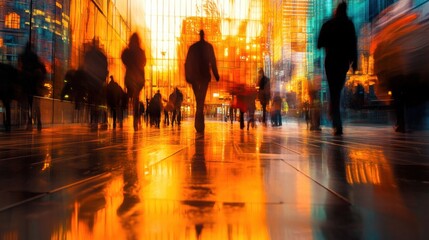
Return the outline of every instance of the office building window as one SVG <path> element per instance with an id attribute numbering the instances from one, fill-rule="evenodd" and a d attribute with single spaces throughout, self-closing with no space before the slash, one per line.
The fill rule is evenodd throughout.
<path id="1" fill-rule="evenodd" d="M 20 17 L 17 13 L 13 12 L 9 13 L 8 13 L 5 18 L 5 26 L 6 28 L 15 29 L 19 29 L 20 27 Z"/>

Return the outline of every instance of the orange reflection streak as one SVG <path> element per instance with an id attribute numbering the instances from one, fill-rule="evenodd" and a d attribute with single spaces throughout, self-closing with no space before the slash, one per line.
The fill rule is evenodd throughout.
<path id="1" fill-rule="evenodd" d="M 416 27 L 416 25 L 410 25 L 413 21 L 417 19 L 418 15 L 417 13 L 410 13 L 390 23 L 386 26 L 379 32 L 375 35 L 371 43 L 370 49 L 370 53 L 373 54 L 379 43 L 392 37 L 405 34 L 414 31 Z"/>
<path id="2" fill-rule="evenodd" d="M 346 178 L 348 183 L 354 185 L 360 184 L 373 185 L 373 188 L 370 188 L 367 193 L 364 201 L 369 201 L 374 209 L 382 209 L 393 213 L 404 221 L 415 222 L 416 218 L 415 217 L 406 204 L 398 187 L 390 161 L 385 156 L 382 150 L 377 150 L 367 148 L 363 149 L 351 149 L 349 153 L 350 162 L 346 164 Z M 387 200 L 390 204 L 385 204 Z M 414 224 L 410 224 L 410 226 L 414 226 Z"/>
<path id="3" fill-rule="evenodd" d="M 121 226 L 119 217 L 117 215 L 117 210 L 123 199 L 121 190 L 123 185 L 122 177 L 116 177 L 109 183 L 107 185 L 104 192 L 105 203 L 102 207 L 94 212 L 95 213 L 82 211 L 83 205 L 87 201 L 91 202 L 91 199 L 81 199 L 73 204 L 73 210 L 71 216 L 71 227 L 60 225 L 57 230 L 52 232 L 51 237 L 52 240 L 57 239 L 126 239 L 126 233 Z"/>
<path id="4" fill-rule="evenodd" d="M 350 162 L 346 164 L 346 179 L 349 184 L 372 184 L 376 185 L 385 184 L 390 184 L 394 182 L 393 174 L 391 170 L 388 166 L 388 162 L 381 150 L 367 149 L 352 149 L 349 154 Z M 368 160 L 369 156 L 372 159 Z"/>

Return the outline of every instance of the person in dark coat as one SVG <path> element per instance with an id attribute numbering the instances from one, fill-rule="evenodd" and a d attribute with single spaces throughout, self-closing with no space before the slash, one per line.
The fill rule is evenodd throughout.
<path id="1" fill-rule="evenodd" d="M 330 92 L 330 114 L 332 118 L 334 131 L 334 135 L 343 135 L 343 130 L 340 112 L 340 102 L 341 92 L 345 82 L 347 73 L 351 65 L 353 71 L 356 71 L 357 67 L 357 41 L 354 24 L 347 16 L 347 6 L 345 2 L 341 2 L 337 7 L 333 18 L 323 24 L 318 39 L 318 48 L 324 48 L 326 53 L 325 64 L 325 70 Z"/>
<path id="2" fill-rule="evenodd" d="M 130 38 L 128 47 L 124 50 L 121 56 L 122 61 L 126 68 L 125 78 L 124 81 L 128 96 L 131 98 L 133 106 L 133 115 L 134 119 L 133 122 L 134 130 L 137 131 L 138 130 L 139 108 L 139 96 L 141 91 L 144 86 L 145 82 L 145 77 L 144 68 L 146 64 L 146 56 L 144 50 L 140 46 L 140 38 L 137 33 L 133 33 Z"/>
<path id="3" fill-rule="evenodd" d="M 282 101 L 283 101 L 279 93 L 276 93 L 273 99 L 272 104 L 272 109 L 271 109 L 273 116 L 272 123 L 273 121 L 273 126 L 282 126 L 282 118 L 281 114 L 282 106 Z"/>
<path id="4" fill-rule="evenodd" d="M 117 82 L 115 82 L 113 76 L 110 76 L 110 80 L 111 79 L 107 85 L 106 90 L 106 94 L 107 104 L 111 112 L 113 121 L 113 129 L 115 129 L 117 120 L 118 118 L 119 122 L 120 128 L 122 128 L 122 118 L 123 120 L 122 113 L 122 104 L 124 92 Z"/>
<path id="5" fill-rule="evenodd" d="M 213 47 L 211 44 L 204 40 L 204 31 L 200 29 L 200 40 L 189 47 L 185 63 L 185 73 L 186 81 L 191 84 L 196 100 L 195 128 L 198 133 L 203 133 L 205 128 L 204 119 L 204 104 L 209 82 L 210 82 L 211 78 L 210 70 L 212 71 L 216 81 L 219 81 L 219 75 L 216 63 L 216 59 Z"/>
<path id="6" fill-rule="evenodd" d="M 269 78 L 265 76 L 263 69 L 262 68 L 258 70 L 258 77 L 259 81 L 258 83 L 259 89 L 258 96 L 260 103 L 262 107 L 262 121 L 264 125 L 266 125 L 267 107 L 269 103 L 271 97 L 270 80 Z"/>

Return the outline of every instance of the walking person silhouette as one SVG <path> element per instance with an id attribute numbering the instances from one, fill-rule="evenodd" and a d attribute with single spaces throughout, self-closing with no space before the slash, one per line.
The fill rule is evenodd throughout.
<path id="1" fill-rule="evenodd" d="M 264 71 L 261 67 L 258 71 L 258 84 L 259 88 L 258 97 L 262 107 L 262 122 L 264 126 L 266 126 L 267 114 L 267 105 L 268 105 L 271 98 L 271 93 L 270 80 L 266 75 L 265 77 Z"/>
<path id="2" fill-rule="evenodd" d="M 209 82 L 211 79 L 210 68 L 217 82 L 220 79 L 216 63 L 216 59 L 213 47 L 211 44 L 204 40 L 204 31 L 200 30 L 199 34 L 200 36 L 200 40 L 190 46 L 187 55 L 185 63 L 185 76 L 188 83 L 192 84 L 192 88 L 196 99 L 196 108 L 195 121 L 194 125 L 197 133 L 203 133 L 205 128 L 204 117 L 204 104 Z"/>
<path id="3" fill-rule="evenodd" d="M 138 132 L 139 108 L 139 99 L 140 93 L 145 84 L 145 75 L 144 68 L 146 64 L 146 57 L 145 52 L 140 45 L 141 43 L 139 35 L 137 33 L 133 33 L 130 38 L 128 47 L 123 50 L 121 57 L 122 61 L 125 66 L 126 70 L 125 75 L 125 85 L 129 98 L 131 98 L 133 106 L 133 117 L 134 115 L 133 124 L 134 130 Z"/>
<path id="4" fill-rule="evenodd" d="M 340 112 L 340 104 L 341 92 L 346 80 L 346 75 L 351 65 L 353 71 L 357 71 L 357 41 L 354 24 L 347 16 L 347 5 L 345 2 L 341 2 L 337 7 L 333 18 L 323 24 L 318 39 L 318 48 L 324 48 L 326 53 L 325 62 L 325 70 L 330 92 L 330 101 L 329 105 L 330 109 L 330 114 L 333 123 L 334 135 L 339 136 L 343 134 L 343 130 Z"/>

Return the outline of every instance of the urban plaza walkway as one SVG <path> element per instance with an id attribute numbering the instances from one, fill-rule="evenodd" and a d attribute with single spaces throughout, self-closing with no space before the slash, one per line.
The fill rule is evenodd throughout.
<path id="1" fill-rule="evenodd" d="M 179 127 L 144 128 L 136 133 L 131 128 L 91 132 L 87 126 L 69 126 L 46 128 L 40 133 L 19 131 L 0 134 L 0 239 L 262 239 L 429 239 L 429 132 L 419 132 L 400 134 L 394 132 L 391 126 L 345 126 L 345 136 L 335 138 L 328 127 L 319 132 L 309 132 L 304 124 L 289 122 L 278 128 L 258 126 L 254 129 L 240 131 L 238 123 L 207 121 L 205 135 L 195 135 L 192 119 Z"/>

